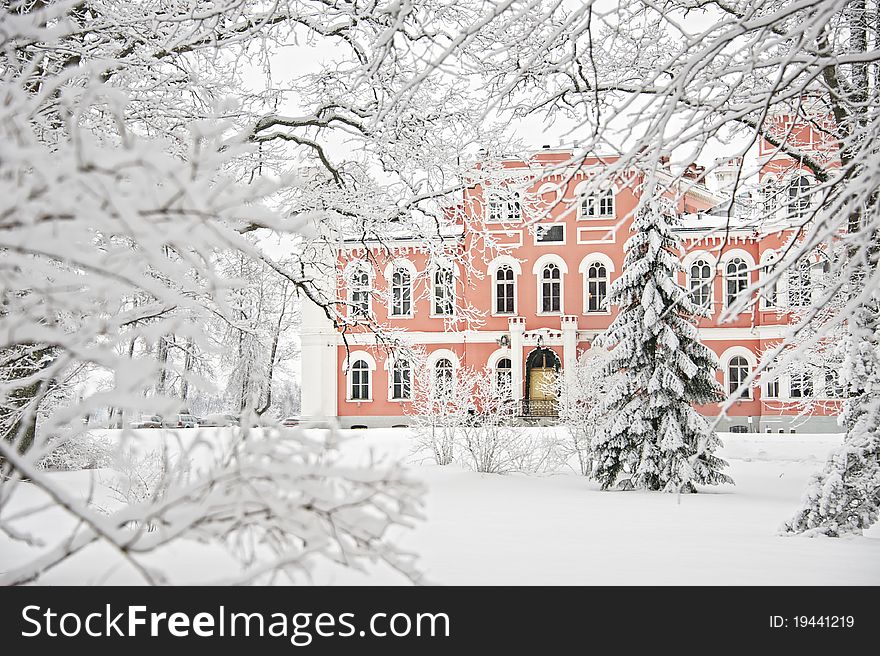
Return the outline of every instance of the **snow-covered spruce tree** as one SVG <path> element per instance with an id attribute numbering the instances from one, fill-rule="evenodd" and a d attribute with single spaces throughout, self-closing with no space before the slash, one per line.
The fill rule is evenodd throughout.
<path id="1" fill-rule="evenodd" d="M 846 431 L 843 444 L 830 453 L 822 470 L 811 477 L 804 495 L 802 506 L 784 526 L 784 532 L 792 534 L 822 535 L 837 537 L 847 534 L 860 534 L 880 518 L 880 293 L 875 292 L 875 302 L 861 308 L 851 324 L 852 334 L 844 361 L 844 376 L 848 388 L 841 419 Z"/>
<path id="2" fill-rule="evenodd" d="M 616 379 L 602 408 L 610 420 L 592 443 L 593 473 L 604 489 L 617 485 L 625 489 L 637 489 L 696 492 L 695 484 L 732 483 L 732 479 L 720 471 L 728 464 L 712 454 L 721 441 L 693 405 L 720 400 L 720 387 L 715 377 L 717 361 L 713 353 L 699 341 L 695 320 L 702 312 L 675 280 L 681 267 L 677 254 L 679 243 L 657 201 L 651 200 L 636 213 L 632 227 L 633 235 L 627 240 L 622 274 L 611 286 L 609 302 L 620 307 L 620 313 L 598 342 L 611 349 L 606 371 Z"/>

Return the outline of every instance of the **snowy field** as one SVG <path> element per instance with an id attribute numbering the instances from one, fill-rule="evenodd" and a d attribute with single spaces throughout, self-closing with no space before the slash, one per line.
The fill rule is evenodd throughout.
<path id="1" fill-rule="evenodd" d="M 397 536 L 400 545 L 418 554 L 421 568 L 433 584 L 490 585 L 524 584 L 577 585 L 603 584 L 790 585 L 811 584 L 880 585 L 880 526 L 875 526 L 863 537 L 845 539 L 780 537 L 777 530 L 796 508 L 807 477 L 819 468 L 828 450 L 841 439 L 836 435 L 721 435 L 726 444 L 722 453 L 737 484 L 682 497 L 658 493 L 598 491 L 598 486 L 572 473 L 540 476 L 477 474 L 456 466 L 438 467 L 412 454 L 408 429 L 351 431 L 344 455 L 354 461 L 378 455 L 406 459 L 414 475 L 428 486 L 423 522 Z M 196 583 L 234 575 L 226 554 L 195 544 L 186 544 L 156 554 L 178 582 Z M 121 566 L 108 570 L 106 553 L 98 546 L 46 574 L 43 584 L 138 584 L 137 574 Z M 366 574 L 325 565 L 316 568 L 314 584 L 403 584 L 399 574 L 379 566 Z M 106 470 L 54 473 L 57 481 L 84 496 L 93 484 L 99 500 L 112 476 Z M 67 521 L 62 513 L 34 517 L 30 528 L 50 542 L 61 538 Z M 22 546 L 0 537 L 0 568 L 16 565 L 27 555 Z M 19 496 L 36 500 L 34 491 Z"/>

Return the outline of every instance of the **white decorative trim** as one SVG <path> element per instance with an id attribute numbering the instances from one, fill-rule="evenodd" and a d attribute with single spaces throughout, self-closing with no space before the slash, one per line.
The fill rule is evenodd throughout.
<path id="1" fill-rule="evenodd" d="M 534 263 L 532 269 L 532 273 L 535 275 L 540 275 L 544 267 L 548 264 L 552 263 L 557 265 L 563 275 L 568 274 L 568 268 L 564 259 L 559 255 L 555 253 L 546 253 L 538 258 Z"/>
<path id="2" fill-rule="evenodd" d="M 428 368 L 432 371 L 438 361 L 445 358 L 450 360 L 456 370 L 460 368 L 460 363 L 456 353 L 449 349 L 440 348 L 442 349 L 437 349 L 429 353 L 425 361 Z"/>
<path id="3" fill-rule="evenodd" d="M 495 351 L 487 358 L 487 362 L 486 364 L 487 368 L 494 372 L 497 366 L 498 361 L 503 358 L 508 358 L 512 360 L 512 353 L 510 348 L 500 348 Z"/>
<path id="4" fill-rule="evenodd" d="M 410 274 L 413 282 L 418 275 L 417 269 L 413 262 L 406 258 L 401 257 L 397 257 L 387 264 L 383 272 L 383 278 L 390 287 L 391 284 L 393 272 L 398 268 L 406 269 Z"/>
<path id="5" fill-rule="evenodd" d="M 502 266 L 506 265 L 511 267 L 515 275 L 518 276 L 522 274 L 521 264 L 519 260 L 509 255 L 499 255 L 492 260 L 488 265 L 487 272 L 489 275 L 494 277 L 495 272 Z"/>
<path id="6" fill-rule="evenodd" d="M 687 271 L 693 263 L 700 259 L 705 260 L 713 270 L 717 270 L 718 266 L 718 258 L 710 252 L 703 249 L 689 251 L 682 260 L 682 267 Z"/>
<path id="7" fill-rule="evenodd" d="M 515 235 L 517 238 L 517 244 L 501 244 L 498 248 L 518 248 L 523 246 L 523 231 L 520 229 L 512 229 L 510 230 L 486 230 L 487 234 L 492 235 L 497 235 L 510 236 Z"/>
<path id="8" fill-rule="evenodd" d="M 371 371 L 375 371 L 377 368 L 377 364 L 375 358 L 369 352 L 361 350 L 357 350 L 355 351 L 351 351 L 343 361 L 342 366 L 342 373 L 347 375 L 350 362 L 355 362 L 359 360 L 364 360 Z"/>
<path id="9" fill-rule="evenodd" d="M 616 243 L 616 238 L 618 227 L 614 225 L 608 226 L 593 226 L 587 227 L 581 226 L 577 226 L 577 244 L 581 245 L 594 244 L 609 244 Z M 597 233 L 601 236 L 591 239 L 586 237 L 590 233 Z"/>

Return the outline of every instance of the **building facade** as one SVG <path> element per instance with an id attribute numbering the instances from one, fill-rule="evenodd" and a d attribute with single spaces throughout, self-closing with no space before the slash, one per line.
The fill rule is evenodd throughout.
<path id="1" fill-rule="evenodd" d="M 597 192 L 591 178 L 617 161 L 590 157 L 571 166 L 573 151 L 544 148 L 525 157 L 505 159 L 491 187 L 476 183 L 464 191 L 459 208 L 458 230 L 448 236 L 442 254 L 425 242 L 398 235 L 378 242 L 342 241 L 333 256 L 337 263 L 334 287 L 347 324 L 342 331 L 316 306 L 305 307 L 302 335 L 303 416 L 338 419 L 345 428 L 407 425 L 412 408 L 413 366 L 389 347 L 398 339 L 421 348 L 427 374 L 441 379 L 460 366 L 485 371 L 517 400 L 524 418 L 553 417 L 555 404 L 541 383 L 550 371 L 571 371 L 580 355 L 611 322 L 617 311 L 606 302 L 610 285 L 621 272 L 626 240 L 645 180 L 638 171 L 619 171 Z M 717 167 L 710 190 L 699 167 L 693 167 L 674 185 L 672 175 L 660 177 L 679 220 L 676 228 L 684 245 L 680 282 L 711 314 L 698 322 L 701 338 L 719 357 L 718 379 L 728 393 L 737 390 L 767 349 L 780 342 L 797 312 L 808 305 L 827 267 L 819 255 L 783 276 L 758 299 L 752 287 L 784 253 L 793 235 L 790 218 L 809 212 L 813 181 L 803 166 L 764 142 L 759 149 L 762 215 L 772 217 L 758 225 L 749 217 L 730 216 L 724 189 L 738 166 Z M 835 430 L 839 395 L 833 370 L 827 374 L 804 370 L 746 388 L 720 422 L 719 428 L 741 432 L 822 432 Z M 755 299 L 748 309 L 722 324 L 719 317 L 744 293 Z M 797 133 L 808 148 L 828 148 L 806 130 Z M 801 416 L 805 402 L 820 398 L 810 416 Z M 698 408 L 705 415 L 718 415 L 718 405 Z"/>

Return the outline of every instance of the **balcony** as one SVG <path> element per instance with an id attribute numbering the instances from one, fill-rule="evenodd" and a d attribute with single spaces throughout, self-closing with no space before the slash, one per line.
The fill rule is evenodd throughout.
<path id="1" fill-rule="evenodd" d="M 540 418 L 558 418 L 558 405 L 556 399 L 532 400 L 526 400 L 522 400 L 521 417 Z"/>

